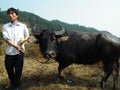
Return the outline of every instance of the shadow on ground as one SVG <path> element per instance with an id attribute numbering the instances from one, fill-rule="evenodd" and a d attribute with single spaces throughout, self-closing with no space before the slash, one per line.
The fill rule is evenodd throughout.
<path id="1" fill-rule="evenodd" d="M 82 87 L 86 87 L 89 89 L 83 89 L 86 90 L 93 90 L 88 88 L 97 88 L 94 90 L 112 90 L 112 82 L 109 81 L 106 85 L 107 86 L 103 89 L 100 88 L 99 83 L 100 80 L 84 78 L 80 78 L 68 75 L 66 75 L 67 77 L 67 81 L 62 81 L 59 79 L 58 78 L 57 74 L 51 74 L 47 75 L 34 75 L 27 77 L 27 74 L 25 78 L 24 76 L 21 81 L 22 81 L 22 82 L 21 86 L 22 90 L 29 90 L 29 88 L 34 87 L 41 87 L 39 86 L 46 87 L 50 87 L 48 86 L 53 84 L 54 86 L 56 85 L 60 85 L 58 84 L 65 86 L 63 85 L 67 85 L 71 87 L 79 87 L 77 88 Z M 0 85 L 0 90 L 5 90 L 4 85 L 6 84 L 4 83 Z M 118 89 L 119 90 L 120 90 L 119 86 Z M 48 89 L 44 89 L 42 90 L 46 90 Z M 50 88 L 52 88 L 51 86 Z M 59 88 L 57 89 L 59 90 Z M 36 88 L 35 90 L 37 90 Z M 62 90 L 61 88 L 60 90 Z"/>

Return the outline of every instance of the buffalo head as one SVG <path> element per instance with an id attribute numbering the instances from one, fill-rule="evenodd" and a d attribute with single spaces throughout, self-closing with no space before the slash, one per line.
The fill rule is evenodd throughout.
<path id="1" fill-rule="evenodd" d="M 60 44 L 60 42 L 68 39 L 68 37 L 66 36 L 64 36 L 65 30 L 62 26 L 60 26 L 61 30 L 57 31 L 50 30 L 46 29 L 48 30 L 43 30 L 40 32 L 35 32 L 36 30 L 36 25 L 35 25 L 32 31 L 32 33 L 37 39 L 40 46 L 41 53 L 42 53 L 45 58 L 55 58 L 57 53 L 57 46 L 59 42 Z"/>

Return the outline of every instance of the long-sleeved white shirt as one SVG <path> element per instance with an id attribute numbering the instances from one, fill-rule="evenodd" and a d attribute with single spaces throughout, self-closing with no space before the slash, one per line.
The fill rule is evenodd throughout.
<path id="1" fill-rule="evenodd" d="M 18 45 L 18 41 L 23 40 L 25 40 L 23 39 L 27 36 L 29 36 L 29 32 L 28 29 L 25 24 L 18 22 L 14 24 L 13 24 L 10 22 L 4 25 L 3 26 L 3 37 L 5 40 L 9 39 L 10 40 L 16 45 Z M 14 55 L 19 54 L 19 51 L 15 48 L 12 46 L 8 44 L 7 43 L 6 50 L 6 54 L 9 55 Z M 25 52 L 25 48 L 23 43 L 22 47 Z"/>

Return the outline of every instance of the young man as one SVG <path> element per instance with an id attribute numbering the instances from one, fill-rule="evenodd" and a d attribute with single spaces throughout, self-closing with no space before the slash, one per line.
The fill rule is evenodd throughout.
<path id="1" fill-rule="evenodd" d="M 11 88 L 17 90 L 18 90 L 18 88 L 19 86 L 22 73 L 23 66 L 24 56 L 25 47 L 24 46 L 24 42 L 28 40 L 29 38 L 29 32 L 25 24 L 18 22 L 18 11 L 14 8 L 9 8 L 7 11 L 8 19 L 9 17 L 10 22 L 4 25 L 3 28 L 3 37 L 7 44 L 6 49 L 5 64 L 5 65 L 8 75 L 10 82 Z"/>

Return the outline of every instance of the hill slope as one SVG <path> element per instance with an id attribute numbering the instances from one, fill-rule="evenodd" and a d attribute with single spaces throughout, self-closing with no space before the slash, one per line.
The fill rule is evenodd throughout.
<path id="1" fill-rule="evenodd" d="M 37 25 L 37 30 L 49 29 L 52 30 L 58 30 L 59 29 L 58 25 L 62 25 L 65 29 L 70 30 L 74 30 L 85 31 L 89 32 L 87 31 L 92 32 L 98 32 L 98 30 L 94 28 L 84 27 L 86 26 L 81 26 L 77 24 L 69 24 L 64 22 L 58 21 L 60 20 L 55 20 L 49 21 L 36 15 L 32 13 L 23 11 L 19 11 L 19 21 L 26 23 L 28 26 L 28 27 L 32 28 L 36 23 Z M 6 11 L 2 11 L 0 12 L 0 16 L 1 20 L 0 18 L 0 24 L 4 24 L 4 23 L 8 22 L 7 15 Z"/>

